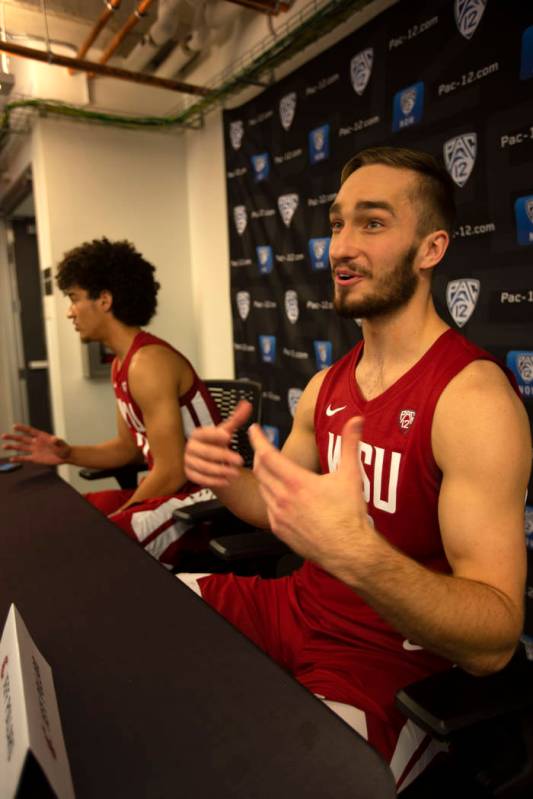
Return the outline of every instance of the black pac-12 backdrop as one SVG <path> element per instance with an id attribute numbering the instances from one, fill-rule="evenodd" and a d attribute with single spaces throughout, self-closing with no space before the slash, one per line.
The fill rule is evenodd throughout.
<path id="1" fill-rule="evenodd" d="M 530 418 L 533 418 L 533 3 L 516 0 L 404 0 L 246 104 L 224 113 L 231 285 L 236 375 L 261 381 L 264 390 L 263 421 L 271 441 L 281 446 L 290 428 L 295 403 L 312 374 L 344 355 L 361 336 L 357 322 L 338 318 L 332 307 L 332 288 L 328 259 L 329 240 L 328 209 L 338 188 L 341 167 L 356 151 L 371 145 L 388 144 L 426 149 L 444 162 L 456 185 L 458 223 L 450 249 L 434 277 L 434 295 L 438 312 L 451 325 L 507 363 L 517 378 Z M 526 521 L 533 542 L 533 507 L 528 507 Z"/>

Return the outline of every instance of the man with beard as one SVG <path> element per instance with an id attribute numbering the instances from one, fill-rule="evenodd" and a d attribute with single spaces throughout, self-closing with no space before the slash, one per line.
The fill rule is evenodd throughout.
<path id="1" fill-rule="evenodd" d="M 256 454 L 253 474 L 241 468 L 240 459 L 227 448 L 232 432 L 247 417 L 248 409 L 241 405 L 231 420 L 214 429 L 194 431 L 186 449 L 185 466 L 189 478 L 213 489 L 233 512 L 260 527 L 269 528 L 305 559 L 302 567 L 288 577 L 272 581 L 226 575 L 182 578 L 310 690 L 325 701 L 388 759 L 399 788 L 406 786 L 434 755 L 424 734 L 394 708 L 394 695 L 401 686 L 456 663 L 474 675 L 500 670 L 512 656 L 522 629 L 525 568 L 523 508 L 531 458 L 531 443 L 526 414 L 509 375 L 494 358 L 455 332 L 437 315 L 431 296 L 431 274 L 446 252 L 455 219 L 452 180 L 430 155 L 400 148 L 377 147 L 360 152 L 343 168 L 340 190 L 330 211 L 332 235 L 330 253 L 336 310 L 342 316 L 362 318 L 363 341 L 337 363 L 313 377 L 301 397 L 290 434 L 280 454 L 256 426 L 249 432 Z"/>

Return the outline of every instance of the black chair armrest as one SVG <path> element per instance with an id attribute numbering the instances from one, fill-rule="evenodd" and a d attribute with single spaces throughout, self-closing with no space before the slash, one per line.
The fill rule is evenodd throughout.
<path id="1" fill-rule="evenodd" d="M 115 478 L 121 487 L 125 489 L 136 487 L 138 474 L 143 471 L 146 471 L 148 467 L 144 462 L 140 464 L 129 464 L 119 467 L 104 469 L 95 469 L 83 468 L 78 471 L 79 475 L 84 479 L 92 481 L 107 478 Z"/>
<path id="2" fill-rule="evenodd" d="M 533 706 L 533 662 L 527 660 L 524 650 L 521 645 L 518 651 L 504 669 L 491 675 L 480 677 L 473 676 L 456 667 L 444 672 L 435 674 L 401 689 L 396 695 L 396 705 L 406 716 L 439 740 L 449 740 L 453 735 L 481 722 L 504 716 Z"/>
<path id="3" fill-rule="evenodd" d="M 173 511 L 172 515 L 174 519 L 194 524 L 205 522 L 218 521 L 224 518 L 237 518 L 217 499 L 201 501 Z"/>
<path id="4" fill-rule="evenodd" d="M 224 536 L 212 539 L 209 544 L 211 551 L 224 560 L 229 561 L 245 560 L 258 557 L 280 557 L 292 551 L 272 533 L 262 530 L 244 534 Z"/>

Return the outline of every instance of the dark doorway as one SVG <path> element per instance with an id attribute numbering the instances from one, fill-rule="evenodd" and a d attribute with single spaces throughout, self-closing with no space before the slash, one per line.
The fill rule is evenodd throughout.
<path id="1" fill-rule="evenodd" d="M 12 251 L 17 285 L 24 364 L 19 370 L 19 377 L 26 383 L 29 423 L 33 426 L 46 430 L 52 430 L 47 350 L 45 337 L 41 281 L 36 234 L 35 219 L 31 217 L 20 217 L 15 216 L 10 219 L 12 234 Z"/>

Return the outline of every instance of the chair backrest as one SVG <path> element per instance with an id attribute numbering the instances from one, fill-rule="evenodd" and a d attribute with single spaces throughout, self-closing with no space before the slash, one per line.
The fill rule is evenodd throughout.
<path id="1" fill-rule="evenodd" d="M 248 400 L 253 406 L 251 415 L 246 424 L 235 433 L 232 439 L 232 448 L 239 452 L 243 458 L 245 467 L 251 468 L 253 464 L 253 451 L 248 441 L 247 430 L 252 423 L 261 423 L 262 387 L 260 383 L 244 379 L 226 380 L 214 380 L 203 380 L 220 411 L 223 420 L 229 416 L 241 399 Z"/>

